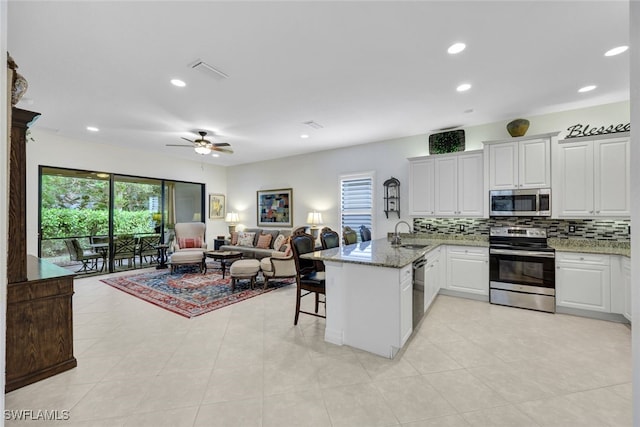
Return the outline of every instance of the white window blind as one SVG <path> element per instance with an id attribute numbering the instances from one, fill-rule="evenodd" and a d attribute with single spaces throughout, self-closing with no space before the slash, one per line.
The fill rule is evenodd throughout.
<path id="1" fill-rule="evenodd" d="M 341 227 L 348 226 L 357 232 L 359 242 L 360 236 L 359 229 L 362 224 L 373 231 L 373 174 L 361 174 L 341 177 Z"/>

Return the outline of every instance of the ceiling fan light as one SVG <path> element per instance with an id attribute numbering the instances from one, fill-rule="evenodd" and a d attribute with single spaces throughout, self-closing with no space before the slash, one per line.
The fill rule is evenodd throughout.
<path id="1" fill-rule="evenodd" d="M 195 149 L 196 153 L 205 155 L 210 153 L 211 151 L 211 149 L 205 146 L 196 146 Z"/>

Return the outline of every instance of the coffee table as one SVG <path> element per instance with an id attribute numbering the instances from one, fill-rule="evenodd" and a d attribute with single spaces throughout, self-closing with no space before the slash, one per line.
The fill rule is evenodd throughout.
<path id="1" fill-rule="evenodd" d="M 220 261 L 222 274 L 225 279 L 226 267 L 232 264 L 233 262 L 242 258 L 243 253 L 238 251 L 227 251 L 216 250 L 212 251 L 205 251 L 205 257 Z M 205 272 L 206 274 L 207 267 L 205 262 Z"/>

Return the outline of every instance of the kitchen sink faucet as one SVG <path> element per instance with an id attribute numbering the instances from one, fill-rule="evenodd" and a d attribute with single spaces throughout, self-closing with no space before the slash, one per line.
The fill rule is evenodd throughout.
<path id="1" fill-rule="evenodd" d="M 405 221 L 400 221 L 395 225 L 394 232 L 394 236 L 391 242 L 392 246 L 400 246 L 401 244 L 401 239 L 398 230 L 398 226 L 403 223 L 407 225 L 411 234 L 413 234 L 413 230 L 411 225 Z"/>

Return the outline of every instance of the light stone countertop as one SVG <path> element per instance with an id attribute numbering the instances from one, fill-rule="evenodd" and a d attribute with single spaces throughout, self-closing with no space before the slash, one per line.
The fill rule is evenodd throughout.
<path id="1" fill-rule="evenodd" d="M 548 238 L 548 245 L 557 251 L 568 252 L 592 253 L 599 254 L 620 255 L 630 257 L 631 251 L 630 246 L 630 242 L 625 242 L 609 241 L 590 239 L 568 239 Z"/>
<path id="2" fill-rule="evenodd" d="M 401 234 L 402 244 L 424 245 L 424 248 L 392 247 L 390 237 L 324 250 L 302 255 L 303 258 L 333 262 L 341 262 L 392 268 L 401 268 L 422 257 L 429 252 L 441 245 L 489 247 L 488 237 L 484 235 L 475 236 L 470 235 L 405 234 Z M 630 242 L 607 241 L 591 239 L 568 239 L 548 238 L 548 244 L 557 251 L 591 253 L 630 256 Z"/>
<path id="3" fill-rule="evenodd" d="M 434 239 L 429 235 L 419 235 L 401 234 L 402 244 L 424 245 L 422 248 L 392 247 L 390 239 L 385 238 L 319 251 L 302 255 L 302 258 L 332 262 L 341 262 L 391 268 L 401 268 L 422 257 L 427 253 L 443 244 L 450 245 L 473 246 L 488 247 L 488 241 L 486 237 L 466 236 L 452 236 L 448 238 L 444 235 Z"/>

